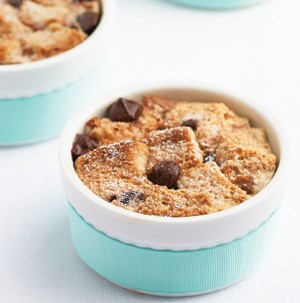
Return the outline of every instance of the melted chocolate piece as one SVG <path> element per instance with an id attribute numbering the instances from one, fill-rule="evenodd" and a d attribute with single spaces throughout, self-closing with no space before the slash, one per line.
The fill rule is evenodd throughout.
<path id="1" fill-rule="evenodd" d="M 108 107 L 106 115 L 111 121 L 118 122 L 131 122 L 136 121 L 142 112 L 143 108 L 140 103 L 130 100 L 122 98 L 119 98 L 119 99 Z"/>
<path id="2" fill-rule="evenodd" d="M 179 178 L 181 173 L 181 169 L 180 165 L 173 161 L 163 161 L 153 166 L 151 170 L 148 175 L 148 178 L 152 183 L 163 186 L 167 186 L 170 189 L 176 189 L 177 187 L 177 182 Z"/>
<path id="3" fill-rule="evenodd" d="M 99 14 L 92 12 L 85 12 L 77 17 L 77 21 L 80 25 L 82 29 L 85 33 L 89 35 L 94 31 L 97 26 L 99 22 L 100 17 Z"/>
<path id="4" fill-rule="evenodd" d="M 74 161 L 80 156 L 98 147 L 98 142 L 94 139 L 89 136 L 90 135 L 84 134 L 77 134 L 74 140 L 71 152 L 73 160 Z"/>
<path id="5" fill-rule="evenodd" d="M 117 196 L 116 195 L 112 195 L 109 200 L 108 202 L 112 202 L 117 199 Z"/>
<path id="6" fill-rule="evenodd" d="M 16 8 L 19 8 L 21 5 L 23 0 L 9 0 L 6 2 Z"/>
<path id="7" fill-rule="evenodd" d="M 253 177 L 251 176 L 238 176 L 236 179 L 235 184 L 240 188 L 245 191 L 246 191 L 247 194 L 253 194 L 254 192 L 255 182 Z"/>
<path id="8" fill-rule="evenodd" d="M 127 204 L 134 201 L 137 202 L 143 202 L 145 200 L 145 196 L 143 192 L 136 190 L 132 190 L 130 191 L 125 193 L 121 195 L 120 200 L 121 203 L 126 204 Z"/>
<path id="9" fill-rule="evenodd" d="M 191 119 L 183 121 L 182 126 L 189 127 L 193 130 L 195 131 L 197 128 L 197 121 L 193 119 Z"/>

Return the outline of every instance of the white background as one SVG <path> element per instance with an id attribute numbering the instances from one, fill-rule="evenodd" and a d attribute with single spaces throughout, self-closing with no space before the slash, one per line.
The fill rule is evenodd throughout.
<path id="1" fill-rule="evenodd" d="M 0 149 L 0 302 L 6 303 L 15 302 L 86 302 L 192 302 L 295 303 L 300 303 L 300 204 L 298 191 L 300 187 L 300 105 L 300 16 L 300 0 L 271 0 L 263 4 L 242 10 L 223 12 L 198 11 L 177 6 L 163 0 L 117 0 L 116 20 L 113 46 L 105 65 L 106 73 L 105 81 L 99 84 L 99 94 L 108 89 L 127 84 L 161 80 L 190 80 L 213 84 L 237 91 L 259 102 L 278 118 L 287 130 L 291 143 L 291 172 L 289 186 L 282 210 L 282 219 L 279 233 L 271 254 L 258 271 L 242 282 L 225 290 L 199 297 L 175 299 L 165 299 L 135 294 L 117 287 L 106 281 L 84 265 L 76 255 L 70 240 L 65 199 L 61 186 L 57 155 L 58 139 L 30 146 Z"/>

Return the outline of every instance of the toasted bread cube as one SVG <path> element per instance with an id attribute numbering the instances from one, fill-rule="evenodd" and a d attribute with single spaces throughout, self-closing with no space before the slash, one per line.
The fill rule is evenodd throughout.
<path id="1" fill-rule="evenodd" d="M 14 64 L 23 63 L 27 61 L 23 54 L 22 46 L 19 40 L 17 39 L 5 37 L 6 38 L 0 38 L 0 64 Z"/>
<path id="2" fill-rule="evenodd" d="M 249 120 L 246 118 L 240 117 L 236 115 L 223 103 L 212 103 L 190 102 L 178 102 L 170 111 L 166 113 L 164 127 L 173 127 L 182 125 L 186 120 L 194 120 L 197 126 L 196 135 L 197 140 L 205 154 L 210 152 L 214 152 L 218 144 L 218 137 L 221 131 L 244 127 L 249 127 Z"/>
<path id="3" fill-rule="evenodd" d="M 68 16 L 69 11 L 66 7 L 62 6 L 44 6 L 29 0 L 24 0 L 18 11 L 18 15 L 21 21 L 28 26 L 35 30 L 39 30 L 43 29 L 52 23 L 57 23 L 64 24 Z"/>
<path id="4" fill-rule="evenodd" d="M 191 168 L 183 173 L 183 174 L 178 181 L 178 189 L 185 189 L 190 191 L 199 193 L 199 192 L 208 194 L 211 201 L 212 212 L 214 212 L 226 209 L 232 207 L 241 203 L 247 199 L 247 195 L 245 191 L 242 190 L 238 187 L 233 184 L 221 173 L 220 169 L 215 162 L 210 161 Z"/>
<path id="5" fill-rule="evenodd" d="M 249 193 L 253 195 L 260 191 L 268 183 L 275 173 L 277 160 L 275 155 L 272 152 L 266 138 L 264 130 L 257 128 L 250 128 L 248 129 L 241 129 L 231 133 L 223 134 L 220 138 L 221 143 L 217 149 L 216 155 L 217 161 L 221 168 L 221 170 L 230 181 Z"/>
<path id="6" fill-rule="evenodd" d="M 131 178 L 132 174 L 139 175 L 145 175 L 148 152 L 148 148 L 144 143 L 127 140 L 118 143 L 100 147 L 79 157 L 75 163 L 77 172 L 80 178 L 81 179 L 92 178 L 96 177 L 100 174 L 109 173 L 117 174 L 121 178 Z"/>
<path id="7" fill-rule="evenodd" d="M 86 132 L 103 144 L 110 144 L 122 141 L 123 140 L 141 140 L 145 138 L 151 131 L 159 129 L 161 126 L 163 121 L 162 118 L 165 110 L 161 104 L 165 101 L 160 98 L 152 97 L 144 97 L 141 102 L 143 109 L 141 114 L 136 121 L 130 122 L 116 122 L 104 117 L 105 118 L 94 117 L 86 123 Z"/>
<path id="8" fill-rule="evenodd" d="M 111 144 L 126 140 L 141 140 L 144 136 L 144 130 L 138 127 L 135 123 L 119 122 L 114 122 L 107 118 L 101 118 L 95 117 L 91 119 L 86 123 L 86 132 L 99 141 L 103 145 Z"/>
<path id="9" fill-rule="evenodd" d="M 83 41 L 86 37 L 86 35 L 74 29 L 69 28 L 58 24 L 53 23 L 48 26 L 45 30 L 41 31 L 37 31 L 26 35 L 22 37 L 21 42 L 23 46 L 23 53 L 30 58 L 31 61 L 47 58 L 61 53 L 66 51 L 74 47 Z"/>
<path id="10" fill-rule="evenodd" d="M 19 35 L 23 33 L 31 32 L 33 30 L 32 29 L 21 22 L 18 17 L 18 10 L 11 6 L 5 3 L 0 3 L 0 37 L 3 38 L 5 34 L 6 35 L 11 35 L 11 38 L 15 38 Z"/>
<path id="11" fill-rule="evenodd" d="M 190 128 L 186 127 L 177 127 L 173 128 L 151 132 L 147 139 L 147 143 L 149 150 L 149 156 L 148 161 L 147 170 L 151 170 L 152 167 L 156 164 L 163 161 L 173 161 L 180 165 L 183 171 L 188 169 L 194 166 L 203 161 L 203 156 L 198 144 L 195 138 L 195 134 Z"/>
<path id="12" fill-rule="evenodd" d="M 147 146 L 143 143 L 139 143 L 131 141 L 125 141 L 114 144 L 100 147 L 80 157 L 76 161 L 76 170 L 79 177 L 85 185 L 97 195 L 103 199 L 117 206 L 130 210 L 149 215 L 170 216 L 191 216 L 209 213 L 211 201 L 206 193 L 190 193 L 185 190 L 170 190 L 166 187 L 152 184 L 147 178 L 146 171 L 146 167 L 148 152 Z"/>

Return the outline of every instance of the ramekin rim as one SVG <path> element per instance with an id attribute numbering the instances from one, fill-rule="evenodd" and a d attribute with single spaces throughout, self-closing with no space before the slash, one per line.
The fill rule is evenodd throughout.
<path id="1" fill-rule="evenodd" d="M 62 62 L 76 58 L 78 54 L 82 52 L 87 48 L 89 48 L 93 41 L 97 39 L 110 25 L 113 19 L 114 13 L 115 4 L 115 0 L 100 0 L 102 9 L 100 21 L 93 33 L 89 36 L 84 41 L 72 48 L 55 56 L 31 62 L 19 64 L 12 64 L 0 65 L 0 75 L 6 73 L 26 72 L 34 70 L 46 68 L 52 65 L 59 64 Z"/>
<path id="2" fill-rule="evenodd" d="M 248 99 L 231 90 L 229 91 L 214 85 L 208 84 L 198 84 L 194 82 L 178 81 L 173 82 L 157 83 L 153 82 L 136 84 L 114 89 L 97 99 L 71 118 L 65 127 L 60 137 L 59 150 L 60 165 L 65 175 L 75 188 L 91 201 L 108 210 L 131 219 L 142 221 L 163 223 L 170 224 L 182 224 L 198 222 L 212 221 L 229 216 L 233 216 L 237 213 L 245 211 L 266 198 L 283 178 L 287 169 L 288 161 L 289 146 L 286 134 L 283 128 L 276 118 L 272 116 L 267 117 L 263 112 L 264 108 L 259 109 L 246 101 Z M 66 166 L 66 161 L 68 157 L 72 162 L 70 151 L 67 157 L 67 149 L 64 145 L 64 139 L 68 134 L 71 127 L 83 113 L 91 112 L 91 113 L 104 107 L 106 103 L 103 105 L 99 104 L 99 99 L 106 100 L 117 97 L 116 91 L 124 93 L 124 95 L 132 93 L 142 94 L 143 91 L 152 90 L 164 90 L 170 90 L 175 89 L 192 90 L 196 90 L 214 93 L 233 98 L 237 102 L 245 105 L 252 110 L 262 116 L 265 120 L 274 130 L 280 146 L 280 158 L 276 172 L 270 181 L 259 193 L 242 203 L 226 210 L 205 215 L 186 217 L 167 217 L 146 215 L 130 211 L 110 204 L 95 194 L 84 185 L 76 174 L 75 170 L 69 171 Z M 284 150 L 281 145 L 285 146 Z"/>

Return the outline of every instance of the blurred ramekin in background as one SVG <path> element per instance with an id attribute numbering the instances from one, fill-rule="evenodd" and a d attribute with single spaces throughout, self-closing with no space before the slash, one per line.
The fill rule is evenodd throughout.
<path id="1" fill-rule="evenodd" d="M 108 51 L 112 35 L 114 12 L 114 0 L 101 0 L 101 19 L 95 31 L 84 41 L 72 49 L 53 57 L 30 63 L 10 65 L 0 65 L 0 146 L 31 143 L 57 136 L 70 116 L 93 95 L 93 90 L 98 93 L 99 85 L 101 88 L 101 71 L 102 67 L 100 63 L 104 58 Z M 98 82 L 95 77 L 99 78 Z"/>
<path id="2" fill-rule="evenodd" d="M 197 8 L 210 9 L 220 10 L 227 9 L 234 9 L 252 5 L 256 4 L 263 1 L 264 0 L 168 0 L 168 1 L 191 7 Z"/>

